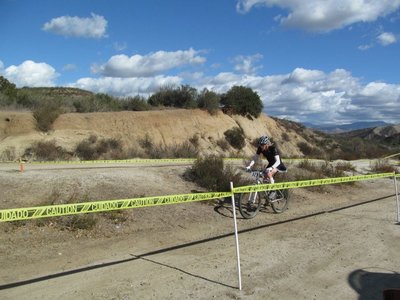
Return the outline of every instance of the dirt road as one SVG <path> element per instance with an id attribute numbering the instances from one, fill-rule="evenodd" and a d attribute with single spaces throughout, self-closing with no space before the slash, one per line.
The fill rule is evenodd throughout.
<path id="1" fill-rule="evenodd" d="M 400 288 L 400 230 L 397 219 L 393 179 L 362 181 L 354 185 L 327 186 L 322 192 L 311 189 L 295 189 L 289 211 L 278 215 L 265 210 L 252 220 L 238 219 L 243 291 L 238 290 L 232 211 L 228 202 L 219 206 L 216 202 L 192 203 L 129 210 L 122 214 L 102 214 L 96 217 L 97 223 L 92 230 L 62 230 L 51 223 L 41 224 L 33 221 L 0 224 L 0 299 L 381 299 L 382 291 L 388 288 Z M 186 193 L 199 188 L 192 183 L 182 180 L 181 176 L 187 166 L 132 166 L 128 165 L 83 167 L 79 166 L 28 166 L 23 174 L 18 172 L 16 166 L 7 166 L 3 164 L 0 169 L 1 208 L 37 205 L 56 197 L 88 197 L 93 200 L 127 198 L 142 195 L 160 195 Z"/>

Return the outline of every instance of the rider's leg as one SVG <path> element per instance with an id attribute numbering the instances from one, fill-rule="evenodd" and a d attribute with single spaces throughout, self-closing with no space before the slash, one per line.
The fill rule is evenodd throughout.
<path id="1" fill-rule="evenodd" d="M 267 175 L 269 179 L 269 181 L 272 185 L 274 182 L 274 177 L 273 177 L 278 171 L 278 169 L 274 168 L 273 170 L 269 171 L 267 171 Z"/>

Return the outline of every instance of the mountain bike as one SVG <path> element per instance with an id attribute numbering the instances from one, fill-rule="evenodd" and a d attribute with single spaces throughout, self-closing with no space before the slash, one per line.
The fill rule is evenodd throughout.
<path id="1" fill-rule="evenodd" d="M 243 218 L 250 219 L 255 217 L 259 211 L 264 202 L 264 207 L 271 206 L 272 210 L 276 213 L 281 213 L 285 211 L 288 207 L 290 197 L 290 193 L 288 189 L 284 189 L 280 190 L 271 190 L 265 191 L 244 193 L 239 196 L 238 203 L 239 211 Z M 251 171 L 251 176 L 255 178 L 256 184 L 260 184 L 269 183 L 269 179 L 264 180 L 264 171 L 260 170 Z"/>

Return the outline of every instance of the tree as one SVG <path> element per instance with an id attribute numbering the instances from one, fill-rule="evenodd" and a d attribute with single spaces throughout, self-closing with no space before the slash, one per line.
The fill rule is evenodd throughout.
<path id="1" fill-rule="evenodd" d="M 154 94 L 149 98 L 148 103 L 153 106 L 159 106 L 159 105 L 172 107 L 187 108 L 192 108 L 196 107 L 197 90 L 187 85 L 182 85 L 176 88 L 170 87 L 166 87 L 162 88 Z"/>
<path id="2" fill-rule="evenodd" d="M 223 104 L 232 107 L 235 113 L 239 114 L 244 116 L 249 115 L 253 116 L 257 118 L 260 114 L 263 108 L 263 105 L 261 100 L 257 93 L 250 88 L 242 86 L 233 86 L 223 97 L 220 102 Z"/>
<path id="3" fill-rule="evenodd" d="M 220 96 L 216 93 L 207 89 L 204 89 L 201 93 L 198 98 L 198 107 L 201 108 L 207 109 L 207 110 L 211 115 L 215 115 L 217 112 L 219 108 L 220 102 Z"/>
<path id="4" fill-rule="evenodd" d="M 17 93 L 16 86 L 16 85 L 7 80 L 5 77 L 1 76 L 0 77 L 0 92 L 10 97 L 15 97 Z"/>

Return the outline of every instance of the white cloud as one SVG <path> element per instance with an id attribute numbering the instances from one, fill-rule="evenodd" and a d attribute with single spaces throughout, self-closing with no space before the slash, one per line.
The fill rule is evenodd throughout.
<path id="1" fill-rule="evenodd" d="M 261 98 L 264 104 L 264 111 L 269 115 L 290 119 L 301 122 L 328 123 L 342 124 L 362 120 L 382 120 L 387 122 L 400 123 L 399 109 L 400 105 L 400 84 L 390 84 L 382 82 L 371 82 L 363 83 L 360 79 L 353 76 L 348 70 L 338 69 L 328 73 L 322 71 L 302 68 L 296 68 L 291 73 L 266 76 L 261 76 L 228 72 L 222 72 L 214 76 L 207 76 L 200 72 L 185 72 L 178 76 L 157 75 L 153 76 L 123 78 L 119 77 L 83 78 L 69 85 L 99 93 L 106 93 L 111 95 L 123 97 L 139 95 L 147 97 L 166 86 L 178 86 L 182 84 L 188 84 L 199 90 L 207 88 L 218 93 L 226 93 L 233 85 L 240 85 L 252 88 Z M 43 86 L 53 86 L 58 75 L 53 67 L 45 63 L 38 63 L 28 60 L 17 66 L 10 66 L 3 69 L 0 73 L 19 87 L 26 86 L 38 87 Z"/>
<path id="2" fill-rule="evenodd" d="M 110 58 L 106 64 L 99 66 L 93 66 L 91 70 L 95 73 L 99 73 L 104 76 L 115 77 L 148 77 L 153 76 L 162 72 L 187 65 L 195 65 L 204 63 L 206 59 L 198 54 L 200 52 L 193 49 L 181 50 L 173 52 L 159 51 L 142 56 L 137 54 L 130 57 L 126 55 L 117 55 Z"/>
<path id="3" fill-rule="evenodd" d="M 105 77 L 97 79 L 95 78 L 80 78 L 77 82 L 70 85 L 71 86 L 87 90 L 98 93 L 105 93 L 121 97 L 134 96 L 139 95 L 147 97 L 159 90 L 161 87 L 170 86 L 178 86 L 182 84 L 182 78 L 175 76 L 154 76 L 156 77 L 136 78 L 119 78 Z"/>
<path id="4" fill-rule="evenodd" d="M 116 42 L 113 44 L 113 48 L 117 51 L 122 51 L 126 49 L 127 48 L 127 44 L 126 42 L 120 43 L 121 42 Z"/>
<path id="5" fill-rule="evenodd" d="M 67 64 L 63 66 L 62 70 L 65 71 L 73 71 L 77 70 L 77 66 L 74 64 Z"/>
<path id="6" fill-rule="evenodd" d="M 267 114 L 302 122 L 329 123 L 343 124 L 361 120 L 382 120 L 387 122 L 400 123 L 400 116 L 398 109 L 400 105 L 400 84 L 389 84 L 377 82 L 371 82 L 364 84 L 357 78 L 353 77 L 351 73 L 343 69 L 338 69 L 328 73 L 318 70 L 310 70 L 297 68 L 290 73 L 281 75 L 265 76 L 256 76 L 240 75 L 232 73 L 221 73 L 213 77 L 204 78 L 198 82 L 197 89 L 207 88 L 223 94 L 234 85 L 248 86 L 259 94 L 264 104 L 264 110 Z"/>
<path id="7" fill-rule="evenodd" d="M 281 24 L 288 27 L 305 29 L 309 31 L 326 32 L 344 27 L 359 22 L 370 22 L 374 21 L 380 17 L 385 16 L 397 10 L 400 6 L 400 0 L 306 0 L 237 0 L 237 11 L 246 13 L 256 6 L 264 6 L 271 7 L 276 6 L 289 11 L 288 15 L 279 17 Z"/>
<path id="8" fill-rule="evenodd" d="M 27 60 L 18 66 L 13 65 L 6 68 L 3 72 L 5 77 L 10 81 L 14 83 L 18 87 L 28 86 L 29 87 L 50 87 L 55 85 L 55 80 L 59 75 L 53 67 L 45 63 L 37 63 L 31 60 Z"/>
<path id="9" fill-rule="evenodd" d="M 92 13 L 90 18 L 85 18 L 64 16 L 52 19 L 51 21 L 44 24 L 42 29 L 45 31 L 51 32 L 59 35 L 77 37 L 90 38 L 94 38 L 98 39 L 101 38 L 106 37 L 107 20 L 102 16 L 97 15 Z"/>
<path id="10" fill-rule="evenodd" d="M 373 45 L 371 44 L 363 44 L 365 45 L 361 45 L 357 48 L 360 49 L 358 50 L 365 51 L 373 47 Z"/>
<path id="11" fill-rule="evenodd" d="M 397 38 L 396 37 L 393 33 L 387 32 L 382 32 L 377 38 L 379 43 L 384 46 L 388 46 L 389 45 L 397 42 Z"/>
<path id="12" fill-rule="evenodd" d="M 0 59 L 0 70 L 1 72 L 4 67 L 4 64 Z"/>
<path id="13" fill-rule="evenodd" d="M 286 83 L 294 82 L 295 83 L 302 83 L 310 81 L 316 81 L 324 77 L 324 73 L 322 71 L 314 70 L 308 70 L 301 68 L 296 68 L 289 76 L 286 81 Z"/>
<path id="14" fill-rule="evenodd" d="M 234 58 L 233 62 L 236 64 L 234 68 L 235 70 L 236 71 L 240 73 L 252 75 L 256 74 L 258 70 L 262 68 L 262 66 L 255 66 L 254 64 L 256 63 L 264 57 L 260 54 L 254 54 L 256 55 L 246 56 L 240 55 Z"/>

